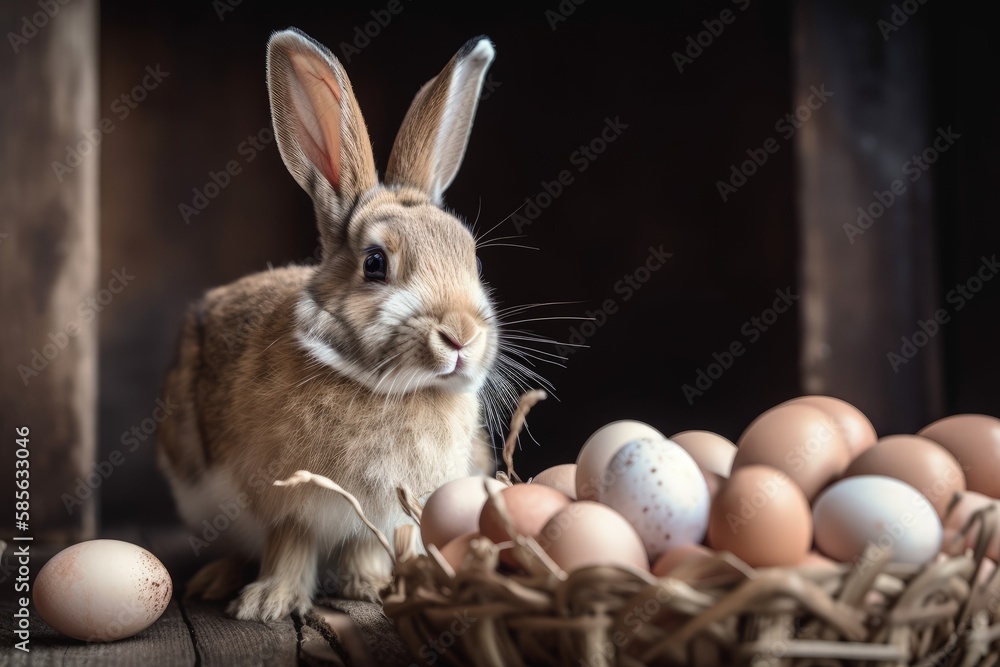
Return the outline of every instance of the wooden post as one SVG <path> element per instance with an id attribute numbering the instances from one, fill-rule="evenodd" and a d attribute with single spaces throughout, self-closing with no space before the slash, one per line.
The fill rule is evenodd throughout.
<path id="1" fill-rule="evenodd" d="M 804 290 L 802 363 L 803 389 L 808 393 L 832 394 L 854 403 L 870 417 L 880 433 L 914 432 L 942 411 L 941 336 L 917 337 L 923 344 L 910 359 L 904 352 L 902 337 L 912 338 L 920 325 L 946 304 L 937 292 L 931 208 L 933 165 L 926 170 L 907 162 L 932 145 L 936 132 L 929 124 L 930 109 L 925 70 L 927 51 L 924 9 L 893 21 L 894 3 L 837 2 L 833 0 L 810 0 L 797 4 L 794 51 L 796 59 L 794 106 L 821 104 L 802 125 L 795 136 L 798 166 L 802 285 Z M 899 354 L 903 362 L 889 360 L 892 352 Z M 817 96 L 819 88 L 831 93 Z"/>
<path id="2" fill-rule="evenodd" d="M 24 533 L 38 540 L 63 541 L 92 537 L 96 530 L 95 490 L 87 486 L 87 477 L 94 469 L 97 402 L 97 320 L 88 314 L 87 299 L 97 296 L 99 149 L 94 145 L 98 124 L 97 0 L 40 3 L 35 0 L 7 0 L 0 5 L 0 146 L 0 376 L 0 527 L 5 538 Z M 14 529 L 15 427 L 29 427 L 30 521 L 26 533 Z M 78 159 L 68 154 L 68 146 L 79 153 Z"/>

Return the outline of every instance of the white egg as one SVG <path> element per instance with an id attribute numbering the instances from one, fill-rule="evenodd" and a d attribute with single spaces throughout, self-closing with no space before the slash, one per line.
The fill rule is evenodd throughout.
<path id="1" fill-rule="evenodd" d="M 606 425 L 594 432 L 584 444 L 578 455 L 576 474 L 576 495 L 579 500 L 597 500 L 602 476 L 615 453 L 625 444 L 632 440 L 640 438 L 664 438 L 661 433 L 645 423 L 633 420 L 620 420 Z"/>
<path id="2" fill-rule="evenodd" d="M 662 553 L 684 545 L 700 543 L 704 538 L 708 524 L 710 509 L 709 491 L 703 475 L 694 459 L 680 446 L 664 437 L 632 440 L 619 449 L 608 465 L 599 492 L 599 500 L 622 514 L 635 528 L 642 539 L 650 560 L 656 560 Z"/>
<path id="3" fill-rule="evenodd" d="M 135 635 L 153 624 L 164 612 L 172 596 L 172 581 L 165 567 L 153 554 L 134 544 L 116 540 L 99 539 L 80 543 L 58 552 L 39 572 L 34 583 L 33 598 L 37 612 L 52 628 L 67 636 L 84 641 L 112 641 Z"/>
<path id="4" fill-rule="evenodd" d="M 932 559 L 940 550 L 943 536 L 942 524 L 929 500 L 913 487 L 899 480 L 879 475 L 863 475 L 844 479 L 833 484 L 818 497 L 813 506 L 814 530 L 816 545 L 825 555 L 842 562 L 851 562 L 861 557 L 870 542 L 881 550 L 890 550 L 892 563 L 923 564 Z"/>

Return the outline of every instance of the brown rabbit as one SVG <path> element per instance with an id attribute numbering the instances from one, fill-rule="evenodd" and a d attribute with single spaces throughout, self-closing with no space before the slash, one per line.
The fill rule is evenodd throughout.
<path id="1" fill-rule="evenodd" d="M 308 609 L 316 587 L 319 556 L 339 552 L 338 572 L 345 596 L 373 599 L 390 577 L 390 562 L 343 500 L 317 487 L 278 488 L 271 483 L 303 468 L 332 478 L 359 499 L 367 514 L 386 535 L 404 520 L 394 493 L 399 484 L 423 494 L 449 480 L 475 472 L 487 456 L 479 393 L 498 356 L 497 315 L 478 273 L 475 238 L 459 219 L 441 208 L 443 192 L 453 180 L 464 153 L 485 74 L 495 54 L 491 42 L 482 36 L 466 43 L 441 72 L 418 92 L 395 140 L 384 182 L 379 183 L 367 130 L 346 73 L 330 51 L 293 28 L 272 35 L 266 65 L 277 146 L 290 173 L 314 201 L 323 252 L 319 266 L 297 266 L 255 274 L 209 292 L 187 313 L 177 362 L 167 376 L 166 392 L 182 403 L 177 416 L 162 428 L 160 463 L 170 481 L 181 514 L 192 526 L 220 513 L 220 508 L 245 507 L 225 537 L 238 536 L 262 549 L 260 573 L 229 608 L 238 619 L 271 620 Z M 206 566 L 189 584 L 189 593 L 218 598 L 235 592 L 237 560 L 230 558 Z"/>

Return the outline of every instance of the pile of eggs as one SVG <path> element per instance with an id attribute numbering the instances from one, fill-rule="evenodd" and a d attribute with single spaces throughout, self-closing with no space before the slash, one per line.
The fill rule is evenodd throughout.
<path id="1" fill-rule="evenodd" d="M 972 513 L 1000 498 L 1000 418 L 974 414 L 956 415 L 933 423 L 915 435 L 896 435 L 880 438 L 864 413 L 839 398 L 805 395 L 761 413 L 734 443 L 710 431 L 684 431 L 668 438 L 647 423 L 618 420 L 599 429 L 584 444 L 575 463 L 549 468 L 525 483 L 510 485 L 484 477 L 468 477 L 449 482 L 429 496 L 421 517 L 421 537 L 428 550 L 433 545 L 456 571 L 464 566 L 472 542 L 485 538 L 498 545 L 503 566 L 518 569 L 512 541 L 517 534 L 533 538 L 555 564 L 567 572 L 592 565 L 613 565 L 666 575 L 683 562 L 726 551 L 753 567 L 834 566 L 838 563 L 857 563 L 872 543 L 894 563 L 925 564 L 941 554 L 958 555 L 973 545 L 975 533 L 962 530 Z M 986 551 L 989 559 L 1000 560 L 1000 534 Z M 491 496 L 501 496 L 506 516 L 502 516 Z"/>

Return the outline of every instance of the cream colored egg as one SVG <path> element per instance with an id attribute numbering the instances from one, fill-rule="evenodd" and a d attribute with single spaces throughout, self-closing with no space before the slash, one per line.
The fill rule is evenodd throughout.
<path id="1" fill-rule="evenodd" d="M 172 581 L 165 567 L 152 553 L 136 545 L 124 541 L 102 539 L 79 543 L 56 554 L 39 572 L 34 582 L 33 599 L 37 612 L 52 628 L 65 635 L 82 641 L 105 642 L 133 636 L 153 624 L 163 613 L 171 599 Z"/>
<path id="2" fill-rule="evenodd" d="M 649 562 L 641 539 L 626 519 L 609 507 L 592 501 L 576 501 L 550 518 L 537 541 L 558 566 L 568 572 L 584 567 L 603 565 L 631 567 L 649 571 Z"/>
<path id="3" fill-rule="evenodd" d="M 471 476 L 450 481 L 440 487 L 430 495 L 424 507 L 421 518 L 421 538 L 425 547 L 432 544 L 440 549 L 456 538 L 479 531 L 479 518 L 488 496 L 486 488 L 493 492 L 503 490 L 507 486 L 496 479 L 480 476 Z"/>
<path id="4" fill-rule="evenodd" d="M 730 477 L 733 461 L 737 452 L 737 448 L 735 444 L 726 438 L 713 432 L 697 430 L 690 430 L 673 435 L 669 439 L 687 451 L 702 469 L 721 477 L 726 478 Z"/>
<path id="5" fill-rule="evenodd" d="M 630 420 L 621 420 L 605 425 L 592 434 L 584 444 L 578 456 L 576 475 L 576 497 L 580 500 L 596 500 L 600 491 L 601 481 L 609 462 L 621 447 L 633 440 L 643 438 L 664 439 L 663 435 L 654 428 L 642 422 Z"/>
<path id="6" fill-rule="evenodd" d="M 563 493 L 572 499 L 576 501 L 576 480 L 577 464 L 562 464 L 547 468 L 531 479 L 531 483 L 539 484 L 553 488 Z"/>

